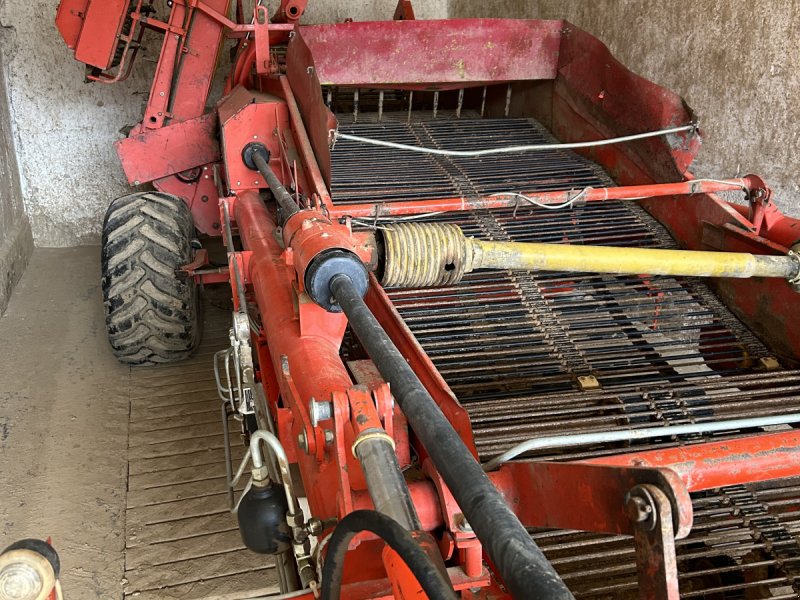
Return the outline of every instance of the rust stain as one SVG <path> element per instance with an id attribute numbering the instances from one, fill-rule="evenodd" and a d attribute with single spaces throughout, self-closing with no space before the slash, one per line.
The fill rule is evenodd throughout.
<path id="1" fill-rule="evenodd" d="M 454 63 L 454 67 L 456 71 L 461 79 L 466 79 L 466 71 L 464 59 L 460 59 Z"/>

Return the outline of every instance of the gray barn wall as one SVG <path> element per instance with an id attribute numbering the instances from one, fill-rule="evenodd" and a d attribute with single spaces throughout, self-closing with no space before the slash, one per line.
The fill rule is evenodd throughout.
<path id="1" fill-rule="evenodd" d="M 22 190 L 26 209 L 37 246 L 72 246 L 98 242 L 101 220 L 108 202 L 128 189 L 112 145 L 122 127 L 139 121 L 147 95 L 147 73 L 153 70 L 153 64 L 140 60 L 136 73 L 129 81 L 114 85 L 85 84 L 83 66 L 75 61 L 57 31 L 54 22 L 58 0 L 5 0 L 0 8 L 0 22 L 5 28 L 4 47 L 10 87 L 11 113 L 21 173 Z"/>
<path id="2" fill-rule="evenodd" d="M 729 0 L 496 0 L 451 0 L 450 17 L 524 17 L 568 20 L 600 38 L 623 63 L 637 73 L 681 94 L 698 115 L 704 134 L 704 144 L 693 170 L 700 176 L 717 177 L 753 172 L 762 175 L 775 190 L 777 203 L 787 213 L 800 217 L 800 46 L 800 0 L 757 0 L 750 2 L 734 2 Z"/>
<path id="3" fill-rule="evenodd" d="M 130 191 L 112 146 L 122 127 L 140 120 L 147 97 L 161 38 L 150 34 L 146 55 L 140 58 L 133 76 L 127 81 L 113 85 L 83 83 L 83 66 L 75 61 L 58 34 L 54 22 L 58 0 L 0 0 L 0 23 L 5 33 L 2 39 L 7 65 L 15 143 L 19 157 L 23 197 L 37 246 L 69 246 L 97 243 L 104 211 L 111 199 Z M 330 22 L 350 17 L 360 20 L 392 18 L 396 0 L 342 2 L 338 0 L 312 0 L 304 22 Z M 420 18 L 447 17 L 447 0 L 420 3 L 417 13 Z"/>
<path id="4" fill-rule="evenodd" d="M 3 65 L 3 56 L 0 50 L 0 139 L 3 143 L 0 149 L 0 316 L 5 311 L 13 288 L 21 277 L 33 250 L 33 243 L 30 226 L 24 210 L 19 180 L 18 167 L 14 148 L 7 99 L 6 75 Z"/>

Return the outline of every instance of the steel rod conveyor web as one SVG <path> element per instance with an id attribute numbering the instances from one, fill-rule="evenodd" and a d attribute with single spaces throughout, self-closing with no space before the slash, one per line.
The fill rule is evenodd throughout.
<path id="1" fill-rule="evenodd" d="M 764 370 L 770 352 L 725 308 L 703 281 L 690 278 L 492 271 L 469 273 L 461 283 L 446 288 L 387 290 L 397 309 L 469 414 L 482 461 L 532 437 L 788 413 L 800 410 L 800 371 Z M 767 483 L 733 487 L 694 494 L 695 524 L 691 535 L 677 544 L 683 598 L 796 598 L 800 589 L 800 481 L 780 480 Z M 579 189 L 613 184 L 600 167 L 571 152 L 561 151 L 468 158 L 433 156 L 339 141 L 334 149 L 332 190 L 335 204 L 395 201 L 519 191 Z M 656 221 L 633 202 L 602 202 L 557 211 L 525 206 L 510 210 L 432 215 L 426 219 L 459 224 L 466 235 L 492 240 L 673 248 L 676 244 Z M 578 598 L 638 598 L 633 539 L 577 532 L 539 531 L 531 533 Z M 404 143 L 460 150 L 552 141 L 543 126 L 530 119 L 431 118 L 429 113 L 408 119 L 403 115 L 340 126 L 343 132 Z M 584 458 L 747 435 L 753 431 L 733 431 L 720 434 L 671 437 L 631 443 L 540 452 L 536 458 Z"/>

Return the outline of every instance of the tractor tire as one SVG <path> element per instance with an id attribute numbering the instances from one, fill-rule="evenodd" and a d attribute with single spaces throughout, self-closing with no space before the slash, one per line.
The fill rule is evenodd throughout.
<path id="1" fill-rule="evenodd" d="M 181 199 L 164 193 L 146 192 L 132 194 L 114 200 L 107 211 L 103 227 L 102 246 L 102 286 L 108 336 L 113 353 L 125 365 L 146 366 L 180 361 L 190 356 L 200 341 L 200 307 L 197 287 L 193 279 L 178 275 L 178 268 L 192 261 L 193 253 L 192 243 L 195 233 L 191 212 Z"/>

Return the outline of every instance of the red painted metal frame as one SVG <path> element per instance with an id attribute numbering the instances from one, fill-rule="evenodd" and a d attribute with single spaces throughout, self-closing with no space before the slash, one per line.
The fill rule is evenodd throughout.
<path id="1" fill-rule="evenodd" d="M 523 461 L 506 464 L 497 472 L 492 474 L 492 481 L 503 493 L 508 503 L 526 527 L 556 528 L 633 535 L 634 526 L 625 510 L 626 494 L 637 485 L 654 485 L 666 493 L 675 509 L 675 535 L 679 538 L 686 537 L 691 529 L 693 514 L 689 492 L 678 475 L 668 465 L 656 467 L 633 467 L 626 464 L 608 465 L 600 463 L 580 462 L 568 463 Z M 564 494 L 567 490 L 572 500 L 565 503 Z"/>
<path id="2" fill-rule="evenodd" d="M 60 0 L 56 20 L 57 27 L 70 48 L 74 50 L 76 60 L 103 70 L 110 68 L 115 55 L 129 0 Z"/>
<path id="3" fill-rule="evenodd" d="M 549 192 L 520 192 L 536 202 L 549 205 L 560 205 L 577 199 L 578 203 L 614 200 L 640 200 L 644 198 L 667 197 L 725 191 L 744 191 L 751 192 L 765 189 L 762 179 L 754 176 L 724 180 L 695 180 L 673 183 L 638 185 Z M 490 196 L 470 197 L 465 196 L 459 197 L 385 203 L 378 204 L 374 203 L 334 205 L 328 209 L 332 217 L 372 217 L 412 215 L 433 212 L 465 211 L 487 209 L 513 208 L 531 206 L 531 202 L 509 194 L 498 194 Z"/>
<path id="4" fill-rule="evenodd" d="M 123 140 L 116 142 L 115 146 L 128 180 L 133 185 L 139 185 L 219 161 L 220 151 L 217 133 L 218 119 L 216 114 L 210 113 L 204 115 L 157 129 L 138 130 Z"/>
<path id="5" fill-rule="evenodd" d="M 694 492 L 744 483 L 750 483 L 797 476 L 800 472 L 800 432 L 793 430 L 787 432 L 771 433 L 723 441 L 689 445 L 672 448 L 623 454 L 583 461 L 587 464 L 662 468 L 667 466 L 681 478 L 688 491 Z"/>
<path id="6" fill-rule="evenodd" d="M 371 87 L 412 86 L 422 89 L 449 89 L 491 82 L 523 80 L 547 80 L 555 77 L 563 21 L 495 19 L 452 19 L 448 20 L 404 20 L 380 22 L 357 22 L 303 27 L 298 34 L 314 58 L 314 66 L 322 84 Z"/>
<path id="7" fill-rule="evenodd" d="M 296 302 L 294 288 L 296 273 L 274 235 L 276 225 L 257 192 L 243 191 L 237 197 L 233 211 L 244 247 L 254 252 L 249 267 L 255 297 L 261 310 L 264 337 L 269 355 L 261 355 L 263 369 L 271 364 L 279 389 L 268 395 L 274 399 L 277 391 L 282 399 L 281 408 L 290 409 L 291 447 L 300 434 L 306 436 L 309 453 L 297 452 L 297 461 L 304 473 L 304 480 L 317 482 L 307 490 L 312 513 L 323 520 L 338 516 L 336 498 L 326 491 L 338 488 L 339 470 L 332 458 L 319 462 L 314 455 L 318 445 L 324 448 L 324 438 L 313 430 L 308 412 L 308 403 L 311 398 L 328 399 L 334 391 L 344 392 L 352 386 L 351 379 L 339 357 L 339 348 L 347 320 L 341 315 L 331 315 L 312 303 L 303 306 L 308 319 L 316 317 L 314 334 L 303 334 L 300 322 L 300 308 Z"/>
<path id="8" fill-rule="evenodd" d="M 277 24 L 234 22 L 226 17 L 231 0 L 176 0 L 166 24 L 135 12 L 134 21 L 165 36 L 144 120 L 119 147 L 129 177 L 182 197 L 191 206 L 198 228 L 208 233 L 220 232 L 219 195 L 231 210 L 245 251 L 234 255 L 260 312 L 262 328 L 254 337 L 262 382 L 288 457 L 300 467 L 312 514 L 323 521 L 371 505 L 362 472 L 349 449 L 358 429 L 350 418 L 359 407 L 399 442 L 404 432 L 402 412 L 391 408 L 386 384 L 373 375 L 367 391 L 353 388 L 353 377 L 338 354 L 347 323 L 343 315 L 327 313 L 304 294 L 302 271 L 324 248 L 347 246 L 364 258 L 371 257 L 369 244 L 329 217 L 395 215 L 517 206 L 516 198 L 453 198 L 407 203 L 336 206 L 330 198 L 329 132 L 336 123 L 322 101 L 321 83 L 414 89 L 450 89 L 512 80 L 517 87 L 536 84 L 549 101 L 511 105 L 512 116 L 535 116 L 563 141 L 586 141 L 691 123 L 694 116 L 678 96 L 636 76 L 616 61 L 598 40 L 563 21 L 466 20 L 433 22 L 350 23 L 302 28 L 289 43 L 286 76 L 275 76 L 269 46 L 286 38 L 305 7 L 303 0 L 282 0 Z M 636 534 L 623 512 L 624 492 L 638 485 L 654 485 L 674 502 L 676 535 L 686 535 L 691 518 L 688 491 L 800 474 L 800 435 L 793 431 L 664 450 L 628 454 L 571 464 L 518 462 L 489 475 L 526 525 Z M 761 248 L 779 254 L 800 240 L 800 222 L 779 214 L 764 183 L 754 176 L 723 182 L 693 181 L 688 169 L 699 147 L 699 136 L 689 134 L 585 150 L 584 155 L 600 163 L 624 188 L 586 190 L 581 201 L 659 197 L 640 201 L 686 246 L 699 249 L 713 243 L 722 249 Z M 399 460 L 409 464 L 412 446 L 424 470 L 408 487 L 425 530 L 439 532 L 438 549 L 452 564 L 449 572 L 457 589 L 491 589 L 474 535 L 460 529 L 460 510 L 412 432 L 409 440 L 399 445 Z M 792 326 L 798 298 L 783 281 L 717 281 L 721 297 L 778 351 L 792 358 L 800 357 L 800 329 Z M 472 453 L 477 456 L 468 416 L 373 276 L 365 300 Z M 276 171 L 285 184 L 292 180 L 319 211 L 294 217 L 279 236 L 276 222 L 257 191 L 265 186 L 241 161 L 242 146 L 256 135 L 271 147 Z M 344 597 L 389 597 L 394 586 L 413 585 L 380 541 L 361 535 L 353 546 L 345 575 Z M 239 53 L 227 96 L 216 111 L 223 128 L 221 145 L 203 113 L 223 36 L 239 38 Z M 74 12 L 89 0 L 63 0 L 59 10 L 59 29 L 71 48 L 93 29 Z M 311 399 L 332 401 L 335 417 L 314 427 L 308 410 Z M 742 209 L 719 200 L 712 192 L 745 187 L 752 204 Z M 543 203 L 559 203 L 572 198 L 575 192 L 531 193 Z M 108 52 L 108 25 L 91 56 L 99 63 Z M 185 271 L 196 273 L 206 258 L 199 256 Z"/>
<path id="9" fill-rule="evenodd" d="M 78 42 L 83 24 L 89 0 L 60 0 L 57 10 L 55 22 L 56 26 L 69 49 L 74 50 Z"/>

